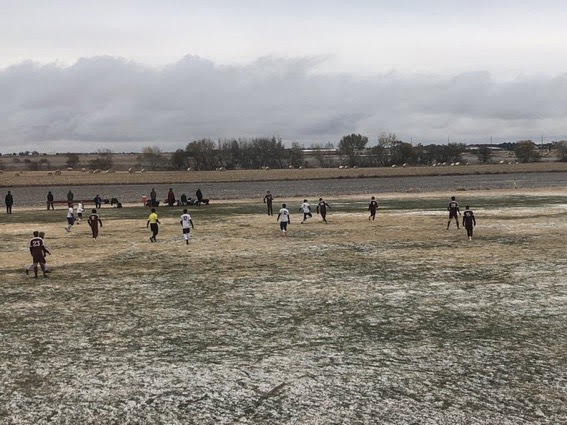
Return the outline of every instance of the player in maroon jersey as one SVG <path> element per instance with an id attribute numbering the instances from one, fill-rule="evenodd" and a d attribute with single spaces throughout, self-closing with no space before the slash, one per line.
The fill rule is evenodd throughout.
<path id="1" fill-rule="evenodd" d="M 29 246 L 30 252 L 32 256 L 33 262 L 34 277 L 37 278 L 38 276 L 38 263 L 42 270 L 44 278 L 48 278 L 46 265 L 45 254 L 50 254 L 50 253 L 45 246 L 43 239 L 39 237 L 39 232 L 34 230 L 33 235 L 34 236 L 30 241 Z"/>
<path id="2" fill-rule="evenodd" d="M 455 198 L 455 196 L 452 196 L 447 209 L 449 212 L 449 218 L 447 226 L 448 231 L 451 223 L 451 221 L 454 217 L 456 224 L 457 228 L 459 229 L 459 224 L 458 215 L 460 215 L 460 211 L 459 208 L 458 203 Z"/>
<path id="3" fill-rule="evenodd" d="M 368 219 L 374 221 L 375 219 L 376 213 L 378 208 L 378 204 L 373 195 L 369 204 L 368 210 L 370 211 L 370 215 Z"/>
<path id="4" fill-rule="evenodd" d="M 320 214 L 323 220 L 326 224 L 328 223 L 326 219 L 327 209 L 328 208 L 330 208 L 329 204 L 324 201 L 323 198 L 319 198 L 319 201 L 317 206 L 316 209 L 317 214 Z"/>
<path id="5" fill-rule="evenodd" d="M 92 236 L 95 240 L 98 236 L 98 232 L 99 224 L 101 228 L 102 226 L 102 222 L 99 217 L 96 209 L 92 209 L 91 211 L 91 215 L 89 215 L 88 220 L 88 224 L 90 225 L 92 233 Z"/>
<path id="6" fill-rule="evenodd" d="M 467 232 L 468 240 L 472 240 L 473 232 L 473 230 L 476 225 L 476 220 L 473 212 L 468 205 L 467 205 L 463 214 L 463 216 L 462 223 L 465 228 Z"/>

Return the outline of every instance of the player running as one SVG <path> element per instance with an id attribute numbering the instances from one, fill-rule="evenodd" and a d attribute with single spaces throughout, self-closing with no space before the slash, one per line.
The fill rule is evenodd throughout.
<path id="1" fill-rule="evenodd" d="M 66 228 L 65 226 L 65 230 L 68 232 L 70 232 L 75 220 L 73 208 L 73 206 L 70 202 L 67 214 L 67 222 L 68 224 Z"/>
<path id="2" fill-rule="evenodd" d="M 263 199 L 263 201 L 267 206 L 267 210 L 268 216 L 273 216 L 273 209 L 272 204 L 273 200 L 273 196 L 270 191 L 267 191 L 267 193 Z"/>
<path id="3" fill-rule="evenodd" d="M 308 218 L 312 218 L 311 208 L 309 203 L 308 203 L 307 199 L 304 199 L 303 203 L 302 203 L 300 208 L 300 212 L 303 212 L 303 219 L 301 222 L 302 225 Z"/>
<path id="4" fill-rule="evenodd" d="M 447 230 L 449 230 L 452 218 L 454 218 L 458 229 L 460 228 L 459 225 L 458 215 L 460 215 L 460 211 L 459 208 L 458 203 L 455 198 L 455 196 L 452 196 L 447 209 L 449 212 L 449 219 L 447 225 Z"/>
<path id="5" fill-rule="evenodd" d="M 88 218 L 88 224 L 90 225 L 92 233 L 92 236 L 95 240 L 98 236 L 98 234 L 99 224 L 101 228 L 103 226 L 102 222 L 97 213 L 97 209 L 92 209 L 90 214 Z"/>
<path id="6" fill-rule="evenodd" d="M 79 202 L 77 208 L 77 224 L 78 226 L 81 222 L 84 210 L 84 207 L 82 202 Z"/>
<path id="7" fill-rule="evenodd" d="M 150 241 L 153 242 L 157 242 L 156 236 L 157 236 L 159 229 L 158 225 L 161 224 L 158 218 L 155 208 L 151 208 L 151 213 L 148 218 L 147 223 L 147 228 L 150 227 L 152 232 L 152 236 L 150 237 Z"/>
<path id="8" fill-rule="evenodd" d="M 375 196 L 372 196 L 369 205 L 368 210 L 370 211 L 370 215 L 368 219 L 373 221 L 375 220 L 376 212 L 377 214 L 378 204 L 376 200 L 375 201 Z"/>
<path id="9" fill-rule="evenodd" d="M 284 203 L 279 211 L 279 213 L 277 217 L 277 222 L 278 220 L 280 224 L 280 228 L 282 232 L 282 237 L 286 237 L 287 235 L 287 228 L 288 224 L 291 224 L 291 221 L 289 212 L 286 207 L 286 204 Z"/>
<path id="10" fill-rule="evenodd" d="M 472 240 L 473 232 L 473 230 L 476 225 L 476 220 L 473 212 L 468 205 L 467 205 L 463 214 L 462 224 L 465 228 L 467 232 L 468 240 Z"/>
<path id="11" fill-rule="evenodd" d="M 37 278 L 38 276 L 38 263 L 42 270 L 44 278 L 48 278 L 46 265 L 45 254 L 50 254 L 50 253 L 45 246 L 43 239 L 39 237 L 39 232 L 34 230 L 33 235 L 34 236 L 30 241 L 29 246 L 30 252 L 32 256 L 33 262 L 34 277 Z M 28 272 L 26 268 L 26 273 Z"/>
<path id="12" fill-rule="evenodd" d="M 188 246 L 189 243 L 190 234 L 190 230 L 192 227 L 194 231 L 194 225 L 191 217 L 187 209 L 184 209 L 182 214 L 180 218 L 180 223 L 182 227 L 183 235 L 185 241 Z"/>
<path id="13" fill-rule="evenodd" d="M 323 198 L 319 198 L 319 201 L 317 206 L 316 209 L 317 214 L 320 214 L 322 218 L 326 225 L 328 223 L 326 219 L 327 209 L 328 208 L 330 208 L 329 204 L 324 201 Z"/>

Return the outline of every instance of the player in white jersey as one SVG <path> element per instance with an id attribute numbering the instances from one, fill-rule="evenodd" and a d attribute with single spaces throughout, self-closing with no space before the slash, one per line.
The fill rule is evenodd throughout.
<path id="1" fill-rule="evenodd" d="M 75 220 L 74 215 L 73 205 L 72 203 L 68 203 L 69 206 L 67 214 L 67 222 L 68 224 L 66 228 L 65 226 L 65 230 L 68 232 L 70 232 Z"/>
<path id="2" fill-rule="evenodd" d="M 83 202 L 79 202 L 77 208 L 77 224 L 80 224 L 82 219 L 83 211 L 84 213 L 84 207 L 82 203 Z"/>
<path id="3" fill-rule="evenodd" d="M 180 218 L 180 223 L 182 227 L 183 235 L 184 239 L 186 242 L 186 244 L 189 244 L 190 231 L 190 227 L 194 229 L 194 225 L 190 215 L 187 209 L 184 209 L 182 214 Z"/>
<path id="4" fill-rule="evenodd" d="M 286 207 L 286 204 L 282 204 L 282 208 L 281 208 L 277 217 L 277 222 L 278 220 L 280 224 L 280 228 L 282 232 L 282 236 L 285 237 L 287 236 L 287 228 L 288 224 L 291 224 L 290 216 L 289 212 Z"/>
<path id="5" fill-rule="evenodd" d="M 312 217 L 311 208 L 306 198 L 304 200 L 300 207 L 300 212 L 303 212 L 303 219 L 301 222 L 302 225 L 307 219 Z"/>

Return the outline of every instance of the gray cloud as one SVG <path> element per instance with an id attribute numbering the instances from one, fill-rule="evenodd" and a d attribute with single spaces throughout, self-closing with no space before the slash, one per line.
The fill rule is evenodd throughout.
<path id="1" fill-rule="evenodd" d="M 567 134 L 567 74 L 551 77 L 528 77 L 506 82 L 494 81 L 488 72 L 476 72 L 447 77 L 427 75 L 402 75 L 393 73 L 364 78 L 346 75 L 321 74 L 315 71 L 323 59 L 304 58 L 292 59 L 262 58 L 248 65 L 220 66 L 199 57 L 187 56 L 178 62 L 159 69 L 114 57 L 95 57 L 81 60 L 67 67 L 26 62 L 0 70 L 0 150 L 15 150 L 23 146 L 40 150 L 71 149 L 87 152 L 101 146 L 110 146 L 116 149 L 135 149 L 149 143 L 172 147 L 200 137 L 246 137 L 277 134 L 285 139 L 307 142 L 335 140 L 347 132 L 361 131 L 375 138 L 381 131 L 393 131 L 404 137 L 427 142 L 441 142 L 450 135 L 453 140 L 473 141 L 484 140 L 491 135 L 505 138 L 534 137 L 541 134 L 559 137 Z"/>

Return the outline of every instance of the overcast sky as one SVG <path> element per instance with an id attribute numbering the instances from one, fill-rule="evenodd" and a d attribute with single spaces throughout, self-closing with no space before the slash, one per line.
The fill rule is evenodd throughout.
<path id="1" fill-rule="evenodd" d="M 558 1 L 490 1 L 333 1 L 282 1 L 80 0 L 1 0 L 0 19 L 0 151 L 28 149 L 91 151 L 103 146 L 118 150 L 136 150 L 151 143 L 171 150 L 197 137 L 247 137 L 276 135 L 306 143 L 337 141 L 345 133 L 362 132 L 374 139 L 385 130 L 415 142 L 480 141 L 525 138 L 567 138 L 567 3 Z"/>

